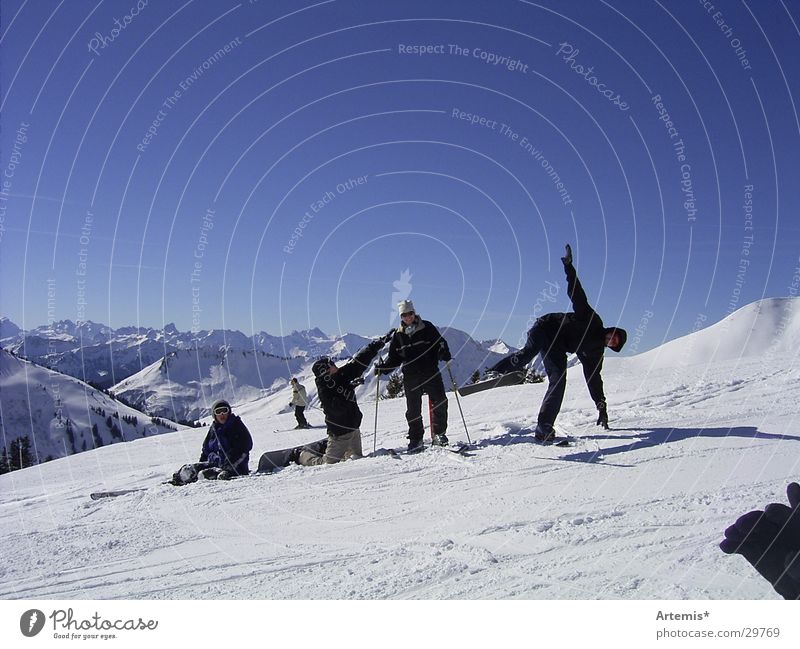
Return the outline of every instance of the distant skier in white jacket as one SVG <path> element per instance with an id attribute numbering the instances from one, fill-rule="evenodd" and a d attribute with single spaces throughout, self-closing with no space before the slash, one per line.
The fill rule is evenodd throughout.
<path id="1" fill-rule="evenodd" d="M 308 402 L 306 388 L 295 378 L 291 378 L 292 392 L 292 399 L 289 406 L 294 406 L 297 423 L 296 429 L 306 429 L 311 427 L 305 418 L 304 411 Z"/>

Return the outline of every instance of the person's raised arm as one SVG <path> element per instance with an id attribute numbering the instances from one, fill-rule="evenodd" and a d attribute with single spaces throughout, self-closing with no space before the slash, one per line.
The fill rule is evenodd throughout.
<path id="1" fill-rule="evenodd" d="M 567 244 L 565 256 L 561 258 L 567 278 L 568 294 L 573 305 L 574 312 L 580 317 L 587 318 L 594 314 L 594 311 L 589 304 L 584 290 L 577 276 L 577 273 L 573 265 L 571 245 Z"/>

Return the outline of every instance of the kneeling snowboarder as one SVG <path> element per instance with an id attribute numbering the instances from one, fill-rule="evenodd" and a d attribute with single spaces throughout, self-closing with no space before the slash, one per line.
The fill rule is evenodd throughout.
<path id="1" fill-rule="evenodd" d="M 360 427 L 363 416 L 358 406 L 355 393 L 358 381 L 369 365 L 390 338 L 390 334 L 372 342 L 359 352 L 347 363 L 340 368 L 328 357 L 317 360 L 312 367 L 320 401 L 324 412 L 328 435 L 324 453 L 320 454 L 317 450 L 301 448 L 297 458 L 291 459 L 302 465 L 332 464 L 351 458 L 355 459 L 362 456 L 361 434 Z"/>
<path id="2" fill-rule="evenodd" d="M 569 313 L 551 313 L 540 317 L 528 332 L 526 344 L 522 349 L 502 359 L 489 370 L 504 373 L 523 369 L 537 354 L 541 354 L 548 381 L 548 388 L 540 408 L 535 436 L 538 441 L 551 441 L 555 438 L 554 423 L 559 413 L 566 387 L 567 353 L 575 353 L 582 364 L 587 387 L 598 411 L 597 425 L 608 428 L 608 417 L 601 373 L 605 346 L 619 353 L 627 339 L 626 330 L 617 327 L 605 328 L 600 317 L 589 304 L 587 297 L 579 281 L 573 264 L 571 247 L 567 244 L 565 256 L 561 258 L 567 278 L 568 292 L 574 311 Z"/>

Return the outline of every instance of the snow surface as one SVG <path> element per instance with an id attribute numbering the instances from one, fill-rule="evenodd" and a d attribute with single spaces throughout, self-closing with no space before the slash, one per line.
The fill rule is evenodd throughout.
<path id="1" fill-rule="evenodd" d="M 778 599 L 773 590 L 741 557 L 724 555 L 717 547 L 723 531 L 739 514 L 785 498 L 785 484 L 800 477 L 800 428 L 797 419 L 800 385 L 797 359 L 800 301 L 779 299 L 748 306 L 722 322 L 670 344 L 672 348 L 629 358 L 606 358 L 604 374 L 612 431 L 599 430 L 580 368 L 570 369 L 567 396 L 557 426 L 578 438 L 572 449 L 532 445 L 529 432 L 546 385 L 531 384 L 486 391 L 460 400 L 472 438 L 485 445 L 468 458 L 437 449 L 397 460 L 384 456 L 313 468 L 291 467 L 272 475 L 256 475 L 226 483 L 200 482 L 180 489 L 160 483 L 184 462 L 197 459 L 204 431 L 186 430 L 102 448 L 0 476 L 0 598 L 349 598 Z M 293 431 L 294 417 L 261 409 L 256 401 L 239 410 L 254 436 L 253 466 L 262 451 L 301 444 L 324 436 L 324 429 Z M 404 400 L 380 401 L 378 447 L 400 447 L 405 441 Z M 114 499 L 91 501 L 87 495 L 94 490 L 148 487 Z M 374 404 L 363 404 L 364 448 L 371 451 Z M 450 394 L 450 438 L 465 438 L 456 402 Z M 321 425 L 321 412 L 310 410 L 309 421 Z M 738 345 L 741 355 L 727 357 Z"/>

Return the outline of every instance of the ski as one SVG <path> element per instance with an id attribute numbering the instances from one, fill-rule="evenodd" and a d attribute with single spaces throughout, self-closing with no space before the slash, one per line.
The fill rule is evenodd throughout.
<path id="1" fill-rule="evenodd" d="M 471 457 L 474 455 L 469 451 L 477 450 L 480 446 L 459 442 L 454 445 L 434 448 L 441 448 L 460 455 L 467 457 Z"/>
<path id="2" fill-rule="evenodd" d="M 570 447 L 574 446 L 574 439 L 567 437 L 557 437 L 551 440 L 547 441 L 536 440 L 534 437 L 534 442 L 539 445 L 543 446 L 566 447 Z"/>
<path id="3" fill-rule="evenodd" d="M 469 452 L 481 448 L 480 446 L 467 444 L 462 442 L 460 442 L 454 445 L 442 446 L 432 444 L 410 452 L 406 449 L 396 450 L 393 452 L 404 455 L 416 455 L 432 449 L 436 449 L 461 455 L 465 457 L 471 457 L 474 455 Z"/>

